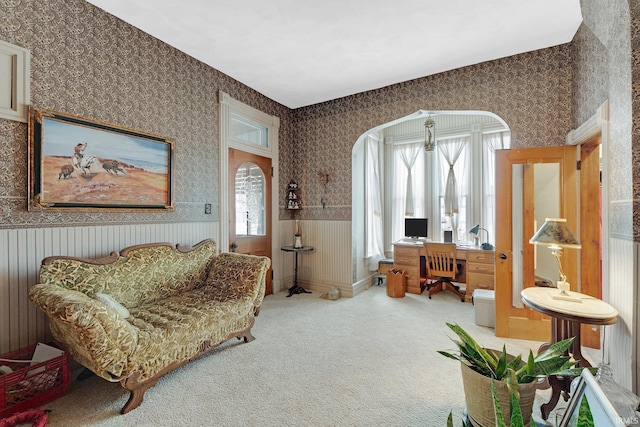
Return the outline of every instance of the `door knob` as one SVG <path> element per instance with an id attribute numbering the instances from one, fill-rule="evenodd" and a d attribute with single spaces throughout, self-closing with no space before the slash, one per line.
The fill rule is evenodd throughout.
<path id="1" fill-rule="evenodd" d="M 502 253 L 500 255 L 499 253 L 499 258 L 503 260 L 506 260 L 508 258 L 506 254 Z"/>
<path id="2" fill-rule="evenodd" d="M 237 242 L 232 242 L 230 246 L 231 252 L 235 252 L 235 251 L 238 246 L 236 243 Z"/>

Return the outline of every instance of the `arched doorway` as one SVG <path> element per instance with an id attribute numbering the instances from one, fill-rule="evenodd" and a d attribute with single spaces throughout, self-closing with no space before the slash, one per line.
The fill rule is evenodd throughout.
<path id="1" fill-rule="evenodd" d="M 376 268 L 376 256 L 371 254 L 372 236 L 382 237 L 383 257 L 390 257 L 391 245 L 402 230 L 398 214 L 392 215 L 392 206 L 398 207 L 398 201 L 393 196 L 392 183 L 399 173 L 395 168 L 391 147 L 404 144 L 422 144 L 424 140 L 424 122 L 430 116 L 435 122 L 435 140 L 441 141 L 464 136 L 468 137 L 470 146 L 467 160 L 483 163 L 482 143 L 483 135 L 502 132 L 510 133 L 510 129 L 504 120 L 494 113 L 483 111 L 433 111 L 419 110 L 412 114 L 375 127 L 362 134 L 355 143 L 352 152 L 352 237 L 353 269 L 355 282 L 366 280 Z M 417 203 L 423 205 L 419 214 L 429 218 L 429 234 L 434 241 L 440 240 L 445 227 L 452 225 L 442 221 L 442 198 L 439 185 L 443 179 L 437 177 L 439 151 L 437 148 L 423 159 L 429 185 L 423 186 L 423 194 Z M 483 197 L 483 174 L 476 170 L 477 179 L 471 180 L 468 186 L 465 207 L 465 220 L 457 224 L 458 235 L 455 240 L 463 238 L 469 228 L 479 222 L 483 222 L 490 216 L 484 211 L 493 210 Z M 371 192 L 371 162 L 378 162 L 377 175 L 380 187 L 379 197 L 380 209 L 371 208 L 377 196 Z M 372 139 L 378 140 L 377 157 L 366 151 Z M 374 221 L 379 220 L 373 212 L 378 212 L 383 224 L 377 228 L 382 232 L 376 232 Z M 412 185 L 421 182 L 412 177 Z"/>

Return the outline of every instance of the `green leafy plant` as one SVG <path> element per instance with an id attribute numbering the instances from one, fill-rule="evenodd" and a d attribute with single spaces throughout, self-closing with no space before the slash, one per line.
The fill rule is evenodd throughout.
<path id="1" fill-rule="evenodd" d="M 459 354 L 455 354 L 445 351 L 437 351 L 442 355 L 461 362 L 465 364 L 475 371 L 484 376 L 500 381 L 512 381 L 517 384 L 530 383 L 534 381 L 551 375 L 572 376 L 579 376 L 583 368 L 575 368 L 577 361 L 572 361 L 570 356 L 565 354 L 573 342 L 573 338 L 566 339 L 552 344 L 545 350 L 535 356 L 531 350 L 525 363 L 520 354 L 508 361 L 508 354 L 504 345 L 501 353 L 481 346 L 461 327 L 457 324 L 447 323 L 448 327 L 458 336 L 459 340 L 452 339 L 458 347 Z"/>
<path id="2" fill-rule="evenodd" d="M 583 396 L 581 400 L 580 406 L 579 408 L 577 426 L 584 427 L 594 427 L 595 424 L 591 410 L 586 396 Z"/>
<path id="3" fill-rule="evenodd" d="M 519 403 L 519 395 L 517 387 L 512 387 L 513 378 L 506 382 L 510 385 L 508 387 L 510 398 L 510 421 L 509 426 L 514 427 L 524 427 L 524 422 L 521 409 Z M 491 389 L 493 400 L 494 411 L 495 415 L 496 427 L 506 427 L 506 423 L 495 385 L 494 380 L 491 383 Z"/>
<path id="4" fill-rule="evenodd" d="M 477 373 L 491 380 L 491 394 L 493 398 L 494 418 L 496 427 L 501 427 L 506 425 L 505 419 L 494 381 L 505 382 L 509 400 L 509 425 L 515 427 L 521 427 L 530 417 L 530 413 L 523 415 L 523 410 L 521 405 L 519 384 L 527 384 L 530 390 L 534 382 L 552 375 L 572 377 L 579 376 L 584 368 L 576 368 L 578 361 L 573 361 L 567 352 L 573 342 L 573 338 L 566 339 L 552 344 L 545 350 L 534 356 L 531 349 L 525 362 L 521 355 L 515 356 L 508 354 L 504 345 L 501 352 L 485 348 L 480 345 L 462 328 L 456 324 L 447 323 L 448 327 L 457 335 L 458 339 L 451 339 L 457 346 L 458 350 L 456 354 L 445 351 L 437 351 L 442 355 L 460 362 Z M 452 426 L 452 415 L 450 414 L 447 426 Z M 527 402 L 531 396 L 527 390 Z M 474 407 L 478 408 L 478 403 L 474 402 Z M 528 412 L 531 408 L 524 404 Z M 467 402 L 467 407 L 471 412 L 471 408 Z M 597 368 L 586 368 L 595 371 Z M 463 420 L 463 427 L 467 426 Z"/>

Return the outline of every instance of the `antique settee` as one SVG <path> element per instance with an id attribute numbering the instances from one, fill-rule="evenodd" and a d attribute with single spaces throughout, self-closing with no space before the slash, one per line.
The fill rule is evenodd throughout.
<path id="1" fill-rule="evenodd" d="M 270 264 L 269 258 L 231 253 L 217 254 L 215 242 L 206 239 L 192 247 L 173 246 L 167 242 L 132 246 L 104 258 L 90 259 L 57 256 L 45 258 L 41 265 L 38 284 L 29 291 L 29 300 L 46 313 L 52 333 L 76 361 L 106 380 L 119 383 L 131 392 L 129 399 L 120 412 L 124 414 L 140 405 L 146 390 L 154 385 L 162 375 L 199 356 L 221 343 L 235 337 L 246 342 L 252 341 L 251 329 L 264 297 L 266 274 Z"/>

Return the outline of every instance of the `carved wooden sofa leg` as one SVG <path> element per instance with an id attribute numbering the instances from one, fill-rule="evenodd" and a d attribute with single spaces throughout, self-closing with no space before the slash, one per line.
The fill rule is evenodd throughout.
<path id="1" fill-rule="evenodd" d="M 227 339 L 227 340 L 232 338 L 234 335 L 238 340 L 243 339 L 245 343 L 251 342 L 252 341 L 256 338 L 252 335 L 251 330 L 255 322 L 255 317 L 253 317 L 250 321 L 249 325 L 246 329 L 235 334 L 230 335 Z"/>
<path id="2" fill-rule="evenodd" d="M 238 340 L 243 339 L 245 343 L 251 342 L 251 341 L 255 340 L 255 337 L 251 334 L 251 330 L 250 329 L 246 331 L 241 335 L 237 337 Z"/>
<path id="3" fill-rule="evenodd" d="M 138 372 L 131 377 L 121 381 L 122 386 L 130 391 L 129 399 L 121 410 L 121 414 L 125 414 L 139 406 L 142 402 L 144 397 L 144 393 L 150 388 L 156 385 L 157 382 L 161 375 L 156 376 L 147 381 L 140 383 L 136 382 L 139 376 Z"/>

